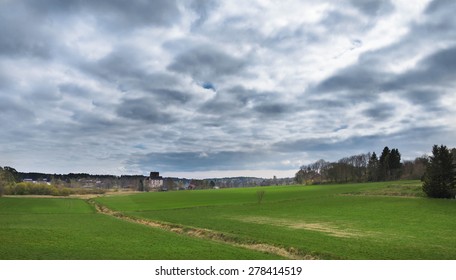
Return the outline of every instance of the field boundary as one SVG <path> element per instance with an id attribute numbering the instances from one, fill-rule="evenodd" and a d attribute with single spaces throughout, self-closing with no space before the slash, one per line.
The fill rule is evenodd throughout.
<path id="1" fill-rule="evenodd" d="M 268 244 L 260 243 L 248 243 L 240 241 L 236 237 L 228 235 L 224 233 L 202 228 L 198 228 L 188 227 L 180 225 L 149 220 L 136 217 L 128 216 L 121 212 L 115 211 L 91 199 L 85 200 L 96 209 L 97 213 L 108 215 L 125 221 L 145 225 L 151 227 L 157 228 L 171 232 L 192 237 L 214 241 L 234 246 L 270 254 L 274 254 L 288 259 L 299 260 L 314 260 L 319 259 L 318 257 L 308 254 L 303 253 L 294 248 L 284 248 Z"/>

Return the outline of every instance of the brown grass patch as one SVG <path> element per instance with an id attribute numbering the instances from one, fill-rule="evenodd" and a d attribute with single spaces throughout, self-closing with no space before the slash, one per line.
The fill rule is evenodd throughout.
<path id="1" fill-rule="evenodd" d="M 265 217 L 253 216 L 249 216 L 245 217 L 234 217 L 233 219 L 238 221 L 250 223 L 270 225 L 290 228 L 293 229 L 300 229 L 313 231 L 317 231 L 331 236 L 348 238 L 353 237 L 358 237 L 362 236 L 367 235 L 366 233 L 347 228 L 343 228 L 327 222 L 308 222 L 297 220 L 286 219 Z"/>

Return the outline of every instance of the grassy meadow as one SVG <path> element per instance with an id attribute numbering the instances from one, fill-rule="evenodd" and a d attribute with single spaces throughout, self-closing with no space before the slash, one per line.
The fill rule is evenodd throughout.
<path id="1" fill-rule="evenodd" d="M 276 259 L 280 257 L 223 244 L 185 236 L 155 228 L 124 221 L 107 215 L 97 213 L 92 205 L 81 199 L 59 198 L 20 198 L 2 197 L 0 201 L 0 259 L 156 259 Z"/>
<path id="2" fill-rule="evenodd" d="M 152 220 L 192 227 L 210 229 L 234 237 L 243 242 L 264 243 L 297 251 L 303 255 L 309 255 L 325 259 L 456 259 L 456 238 L 454 234 L 456 227 L 456 201 L 452 200 L 431 199 L 423 197 L 421 190 L 421 183 L 417 181 L 401 181 L 363 184 L 247 188 L 243 189 L 206 190 L 187 192 L 147 193 L 129 196 L 107 197 L 97 198 L 98 202 L 127 215 Z M 265 192 L 263 200 L 259 203 L 257 194 L 260 190 Z"/>
<path id="3" fill-rule="evenodd" d="M 395 182 L 307 186 L 286 186 L 130 194 L 126 195 L 104 196 L 93 199 L 96 203 L 134 219 L 214 232 L 229 239 L 231 244 L 202 237 L 198 238 L 117 218 L 97 212 L 91 201 L 69 198 L 31 198 L 5 197 L 0 199 L 0 259 L 280 259 L 280 256 L 233 246 L 233 240 L 240 244 L 264 244 L 294 252 L 295 256 L 309 256 L 320 259 L 456 259 L 456 200 L 429 199 L 423 196 L 420 181 L 400 181 Z M 265 197 L 260 201 L 258 194 L 263 191 Z"/>

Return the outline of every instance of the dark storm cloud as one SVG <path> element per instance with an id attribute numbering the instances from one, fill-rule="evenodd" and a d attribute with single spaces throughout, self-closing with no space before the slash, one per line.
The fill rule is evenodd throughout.
<path id="1" fill-rule="evenodd" d="M 240 72 L 245 68 L 246 64 L 244 61 L 212 47 L 205 45 L 201 45 L 201 46 L 191 49 L 177 56 L 172 64 L 169 65 L 168 69 L 178 73 L 188 74 L 194 79 L 200 81 L 211 81 L 219 79 L 220 77 L 229 76 L 242 73 Z"/>

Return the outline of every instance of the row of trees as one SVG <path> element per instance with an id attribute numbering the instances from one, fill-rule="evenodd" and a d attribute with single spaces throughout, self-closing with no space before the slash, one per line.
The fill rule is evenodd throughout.
<path id="1" fill-rule="evenodd" d="M 423 156 L 411 161 L 401 161 L 401 154 L 397 148 L 390 149 L 385 146 L 379 158 L 375 152 L 371 153 L 355 155 L 343 158 L 335 162 L 329 162 L 322 159 L 310 164 L 301 166 L 300 170 L 295 174 L 295 182 L 302 184 L 315 184 L 327 182 L 341 183 L 352 182 L 384 181 L 402 179 L 421 179 L 424 173 L 428 160 L 427 156 Z"/>
<path id="2" fill-rule="evenodd" d="M 401 161 L 401 155 L 398 149 L 390 149 L 386 146 L 378 158 L 375 152 L 372 153 L 356 155 L 344 158 L 336 162 L 328 162 L 324 160 L 319 160 L 311 164 L 302 166 L 295 176 L 295 182 L 302 184 L 317 184 L 327 182 L 343 183 L 348 182 L 385 181 L 391 180 L 404 179 L 421 179 L 423 182 L 423 190 L 427 196 L 437 198 L 456 198 L 456 149 L 449 149 L 443 145 L 440 146 L 434 145 L 432 151 L 432 155 L 419 157 L 412 161 Z"/>
<path id="3" fill-rule="evenodd" d="M 401 155 L 397 149 L 393 149 L 391 150 L 387 147 L 385 147 L 382 152 L 381 156 L 378 159 L 375 152 L 372 153 L 369 159 L 367 170 L 368 174 L 368 181 L 380 181 L 400 179 L 402 169 L 401 171 L 402 166 L 401 159 Z"/>

